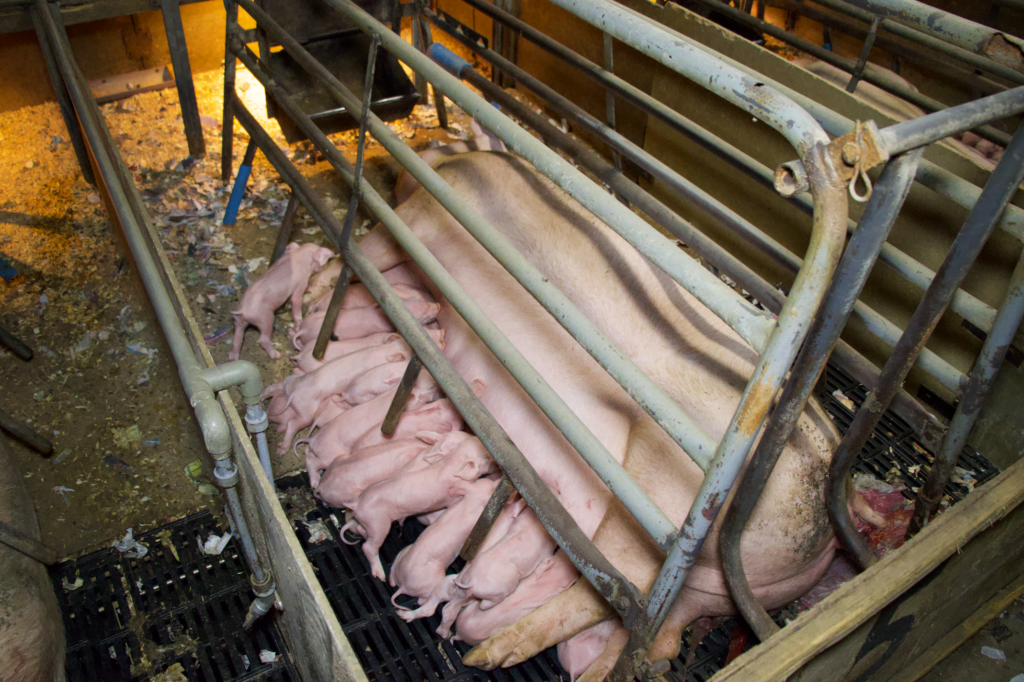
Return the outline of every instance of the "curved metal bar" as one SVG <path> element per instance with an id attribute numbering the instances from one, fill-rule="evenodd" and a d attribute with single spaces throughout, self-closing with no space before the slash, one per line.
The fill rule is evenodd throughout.
<path id="1" fill-rule="evenodd" d="M 847 507 L 847 480 L 855 460 L 931 334 L 949 303 L 950 298 L 977 257 L 995 226 L 996 220 L 1024 177 L 1024 126 L 1015 133 L 1001 161 L 992 174 L 982 193 L 982 197 L 967 218 L 929 288 L 911 318 L 903 335 L 883 368 L 876 389 L 869 393 L 834 456 L 830 470 L 828 508 L 839 535 L 862 567 L 866 568 L 877 561 L 877 557 L 856 530 Z"/>
<path id="2" fill-rule="evenodd" d="M 957 408 L 941 447 L 937 452 L 925 483 L 919 490 L 912 519 L 908 528 L 908 537 L 913 536 L 928 524 L 942 498 L 946 486 L 966 441 L 979 415 L 986 396 L 1024 315 L 1024 254 L 1016 266 L 993 329 L 987 338 L 971 373 L 969 385 Z"/>
<path id="3" fill-rule="evenodd" d="M 831 352 L 864 285 L 881 248 L 910 189 L 922 151 L 918 150 L 895 159 L 886 166 L 863 213 L 860 225 L 847 246 L 811 331 L 778 402 L 778 406 L 738 487 L 724 521 L 720 541 L 724 577 L 737 607 L 760 639 L 764 641 L 779 629 L 757 600 L 746 578 L 741 555 L 742 533 L 807 402 Z"/>

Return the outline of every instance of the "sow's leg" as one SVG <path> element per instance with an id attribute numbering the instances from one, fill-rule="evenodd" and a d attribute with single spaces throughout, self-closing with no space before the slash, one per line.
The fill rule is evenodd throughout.
<path id="1" fill-rule="evenodd" d="M 0 542 L 0 677 L 11 682 L 47 682 L 64 680 L 64 636 L 61 617 L 46 568 L 41 564 Z M 32 501 L 22 486 L 22 476 L 11 458 L 6 439 L 0 434 L 0 521 L 37 540 L 40 536 Z"/>

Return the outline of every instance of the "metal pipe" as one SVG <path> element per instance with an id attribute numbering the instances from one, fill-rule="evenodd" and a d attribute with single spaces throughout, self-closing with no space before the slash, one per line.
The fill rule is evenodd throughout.
<path id="1" fill-rule="evenodd" d="M 943 59 L 946 55 L 930 54 L 911 47 L 902 42 L 879 35 L 876 39 L 877 46 L 897 56 L 941 74 L 949 76 L 962 83 L 985 94 L 992 94 L 1004 90 L 1005 86 L 982 76 L 976 75 L 973 68 L 968 70 L 947 62 Z M 770 0 L 772 6 L 796 13 L 855 38 L 863 40 L 867 37 L 869 30 L 827 12 L 793 0 Z M 872 24 L 873 20 L 868 19 L 867 23 Z M 886 25 L 883 18 L 882 26 Z"/>
<path id="2" fill-rule="evenodd" d="M 292 229 L 299 205 L 297 198 L 293 195 L 289 195 L 289 199 L 286 208 L 278 233 L 275 243 L 270 262 L 271 265 L 277 261 L 284 253 L 290 238 Z"/>
<path id="3" fill-rule="evenodd" d="M 970 65 L 975 68 L 1007 80 L 1018 85 L 1024 84 L 1024 74 L 1009 67 L 954 44 L 933 36 L 926 32 L 886 18 L 882 25 L 890 34 L 912 41 Z M 851 4 L 845 0 L 814 0 L 818 4 L 854 17 L 870 25 L 875 15 L 871 12 Z"/>
<path id="4" fill-rule="evenodd" d="M 380 273 L 363 253 L 358 243 L 352 242 L 345 254 L 357 275 L 466 421 L 534 511 L 551 536 L 583 574 L 606 599 L 623 614 L 632 602 L 643 601 L 643 595 L 601 554 L 564 509 L 528 461 L 494 419 Z M 258 143 L 270 162 L 297 194 L 312 216 L 330 238 L 337 240 L 342 226 L 305 179 L 240 101 L 236 101 L 235 112 L 240 123 Z M 374 193 L 368 184 L 364 189 L 369 206 Z"/>
<path id="5" fill-rule="evenodd" d="M 637 88 L 603 69 L 511 15 L 482 0 L 465 0 L 468 4 L 492 18 L 503 22 L 543 49 L 565 61 L 591 79 L 730 163 L 766 187 L 774 188 L 774 172 L 766 166 Z M 880 260 L 923 291 L 934 276 L 934 272 L 889 244 L 884 244 Z M 961 289 L 955 296 L 951 306 L 953 310 L 983 330 L 990 329 L 996 310 Z M 780 264 L 793 272 L 799 269 L 799 260 L 760 230 L 741 235 L 775 259 L 789 260 Z M 802 193 L 789 199 L 809 215 L 814 211 L 809 195 Z M 857 226 L 851 219 L 847 224 L 850 234 Z M 727 228 L 733 227 L 733 223 L 722 223 Z"/>
<path id="6" fill-rule="evenodd" d="M 426 15 L 441 28 L 475 52 L 513 77 L 522 85 L 537 94 L 561 115 L 578 124 L 607 144 L 617 153 L 624 155 L 669 188 L 674 194 L 695 209 L 774 260 L 780 266 L 787 265 L 780 259 L 781 246 L 745 219 L 658 159 L 630 141 L 536 78 L 491 50 L 482 47 L 452 29 L 442 18 L 427 10 Z M 458 76 L 458 70 L 468 63 L 448 51 L 446 55 L 439 50 L 444 46 L 432 47 L 432 56 L 450 72 Z M 758 351 L 761 347 L 747 339 Z"/>
<path id="7" fill-rule="evenodd" d="M 395 395 L 381 426 L 381 432 L 386 436 L 392 436 L 396 430 L 398 422 L 404 410 L 413 388 L 422 370 L 422 364 L 414 354 L 410 359 L 396 390 Z"/>
<path id="8" fill-rule="evenodd" d="M 385 28 L 350 0 L 324 0 L 369 35 L 380 35 L 385 48 L 442 90 L 447 96 L 593 214 L 607 224 L 642 254 L 676 281 L 731 327 L 754 348 L 761 350 L 774 324 L 764 313 L 748 303 L 735 292 L 631 211 L 590 181 L 578 170 L 510 120 L 456 79 Z M 798 111 L 789 102 L 790 128 L 776 120 L 788 136 L 807 143 L 816 137 L 815 130 L 821 132 L 821 139 L 828 139 L 816 124 L 810 129 L 805 129 L 810 117 Z M 749 78 L 730 78 L 716 70 L 717 74 L 735 88 L 745 84 L 754 90 L 751 94 L 765 99 L 764 106 L 776 104 L 787 114 L 786 101 L 767 91 L 761 92 Z M 398 159 L 426 187 L 413 165 Z M 776 118 L 758 106 L 757 110 L 773 122 Z M 737 94 L 730 93 L 734 100 L 743 101 Z M 244 0 L 243 7 L 253 4 Z"/>
<path id="9" fill-rule="evenodd" d="M 863 9 L 904 25 L 909 26 L 964 49 L 996 60 L 1002 63 L 1022 63 L 1024 41 L 1010 34 L 1005 33 L 915 0 L 848 0 L 853 4 Z"/>
<path id="10" fill-rule="evenodd" d="M 877 388 L 869 393 L 834 456 L 830 471 L 828 504 L 829 512 L 840 536 L 862 567 L 866 568 L 877 561 L 877 557 L 855 529 L 847 507 L 846 482 L 854 462 L 945 310 L 953 291 L 957 288 L 989 237 L 999 214 L 1024 178 L 1024 126 L 1016 132 L 1010 145 L 986 184 L 979 202 L 970 213 L 938 271 L 936 277 L 912 316 L 903 335 L 881 371 Z"/>
<path id="11" fill-rule="evenodd" d="M 810 54 L 820 60 L 851 74 L 856 74 L 858 61 L 843 57 L 808 40 L 767 22 L 743 13 L 718 0 L 695 0 L 699 3 L 709 7 L 738 22 L 758 29 L 771 36 Z M 944 110 L 946 105 L 909 87 L 902 81 L 883 71 L 869 70 L 861 74 L 860 78 L 929 112 Z M 1009 135 L 990 126 L 979 124 L 976 132 L 983 138 L 1005 146 L 1008 142 Z"/>
<path id="12" fill-rule="evenodd" d="M 668 547 L 678 530 L 604 447 L 601 443 L 487 316 L 364 178 L 362 182 L 365 205 L 383 224 L 481 339 L 572 445 L 619 498 L 630 512 L 660 546 Z M 345 159 L 338 150 L 278 84 L 259 67 L 257 61 L 247 52 L 242 55 L 243 62 L 257 78 L 335 168 L 345 181 L 352 184 L 355 175 L 340 162 Z"/>
<path id="13" fill-rule="evenodd" d="M 9 332 L 4 328 L 0 326 L 0 344 L 7 348 L 21 359 L 26 361 L 31 360 L 34 354 L 31 348 L 24 343 L 17 337 Z"/>
<path id="14" fill-rule="evenodd" d="M 785 296 L 738 259 L 695 228 L 630 180 L 592 149 L 563 132 L 546 119 L 473 70 L 472 65 L 453 54 L 442 45 L 435 43 L 430 56 L 450 70 L 457 67 L 456 76 L 468 82 L 538 133 L 549 145 L 567 152 L 578 163 L 596 175 L 605 184 L 739 284 L 773 313 L 779 313 Z M 525 81 L 511 72 L 525 86 Z"/>
<path id="15" fill-rule="evenodd" d="M 1 520 L 0 521 L 0 543 L 9 547 L 32 559 L 45 565 L 52 565 L 58 562 L 60 558 L 55 550 L 36 539 L 22 532 Z"/>
<path id="16" fill-rule="evenodd" d="M 969 385 L 956 410 L 941 448 L 937 451 L 925 483 L 919 490 L 912 519 L 908 528 L 908 536 L 913 536 L 928 524 L 940 502 L 947 484 L 966 441 L 980 413 L 983 402 L 993 382 L 1024 315 L 1024 255 L 1022 255 L 1011 278 L 1006 296 L 997 316 L 994 328 L 987 338 L 971 373 Z"/>
<path id="17" fill-rule="evenodd" d="M 13 436 L 27 445 L 37 452 L 43 455 L 48 455 L 52 453 L 53 447 L 52 443 L 34 430 L 25 425 L 3 410 L 0 410 L 0 430 L 4 431 Z"/>
<path id="18" fill-rule="evenodd" d="M 460 556 L 467 562 L 475 558 L 483 542 L 504 506 L 516 491 L 508 476 L 503 475 L 498 486 L 492 494 L 484 510 L 478 519 L 460 551 Z"/>
<path id="19" fill-rule="evenodd" d="M 219 482 L 233 479 L 237 483 L 237 470 L 231 460 L 232 438 L 223 410 L 214 396 L 213 387 L 234 378 L 240 378 L 240 386 L 248 402 L 258 390 L 258 370 L 250 363 L 235 363 L 223 369 L 201 367 L 191 349 L 140 225 L 148 220 L 137 194 L 133 193 L 134 186 L 100 113 L 72 56 L 67 36 L 57 22 L 60 15 L 58 6 L 49 7 L 44 0 L 37 0 L 37 7 L 83 129 L 104 186 L 130 248 L 160 325 L 179 371 L 179 378 L 193 407 L 208 450 L 217 463 L 215 474 Z M 257 584 L 264 591 L 250 607 L 250 613 L 263 607 L 268 588 L 273 595 L 274 583 L 269 571 L 264 571 L 254 548 L 246 555 Z M 235 489 L 225 489 L 229 505 L 237 515 L 235 520 L 243 545 L 252 544 Z M 256 382 L 252 380 L 254 369 Z"/>
<path id="20" fill-rule="evenodd" d="M 1024 111 L 1024 86 L 950 108 L 932 115 L 909 120 L 882 129 L 879 134 L 881 142 L 889 154 L 893 155 L 943 139 L 951 135 L 974 127 L 983 121 L 996 120 L 1016 115 Z"/>
<path id="21" fill-rule="evenodd" d="M 232 27 L 237 25 L 238 9 L 237 3 L 232 0 L 224 0 L 226 15 L 224 76 L 224 89 L 222 119 L 221 170 L 221 182 L 228 183 L 231 177 L 233 158 L 233 144 L 234 118 L 232 112 L 232 107 L 235 96 L 235 77 L 236 65 L 232 50 Z"/>
<path id="22" fill-rule="evenodd" d="M 827 360 L 865 283 L 882 245 L 890 231 L 910 189 L 923 149 L 893 159 L 885 168 L 862 215 L 860 226 L 847 245 L 828 292 L 776 408 L 734 496 L 722 527 L 720 543 L 724 577 L 737 607 L 760 639 L 764 641 L 779 629 L 758 602 L 745 576 L 741 552 L 742 534 L 805 406 L 825 366 Z"/>

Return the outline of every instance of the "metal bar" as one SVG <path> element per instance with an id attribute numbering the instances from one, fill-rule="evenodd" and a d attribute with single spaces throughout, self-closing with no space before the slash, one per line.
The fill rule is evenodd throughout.
<path id="1" fill-rule="evenodd" d="M 779 629 L 758 602 L 745 576 L 741 552 L 742 533 L 807 402 L 859 296 L 880 250 L 909 192 L 923 150 L 917 150 L 893 160 L 885 167 L 861 218 L 861 224 L 847 245 L 828 292 L 776 408 L 734 496 L 722 528 L 720 544 L 725 579 L 737 607 L 760 639 L 764 641 Z"/>
<path id="2" fill-rule="evenodd" d="M 47 565 L 57 564 L 60 558 L 56 551 L 37 540 L 21 532 L 4 522 L 0 520 L 0 542 L 34 560 Z"/>
<path id="3" fill-rule="evenodd" d="M 469 63 L 463 61 L 456 76 L 465 80 L 537 132 L 550 145 L 566 152 L 616 192 L 734 280 L 774 314 L 781 310 L 785 296 L 729 252 L 722 248 L 622 174 L 597 153 L 548 122 L 547 118 L 534 112 L 531 108 L 506 93 L 475 71 Z M 458 58 L 450 53 L 444 60 L 446 64 L 457 63 Z M 436 52 L 447 49 L 440 46 L 432 49 Z"/>
<path id="4" fill-rule="evenodd" d="M 602 33 L 603 40 L 604 60 L 604 70 L 610 73 L 614 73 L 614 64 L 613 41 L 612 37 L 606 33 Z M 606 90 L 606 118 L 605 122 L 608 127 L 617 132 L 615 110 L 615 97 L 612 91 Z M 617 150 L 612 150 L 612 154 L 615 171 L 622 172 L 621 155 Z"/>
<path id="5" fill-rule="evenodd" d="M 24 443 L 40 454 L 45 455 L 51 454 L 53 450 L 52 444 L 44 437 L 34 430 L 25 425 L 3 410 L 0 410 L 0 429 L 8 433 Z"/>
<path id="6" fill-rule="evenodd" d="M 373 37 L 369 48 L 364 83 L 364 90 L 361 105 L 357 141 L 356 161 L 354 168 L 354 181 L 342 231 L 336 246 L 338 253 L 346 254 L 362 193 L 361 186 L 368 120 L 370 115 L 376 59 L 380 39 Z M 325 313 L 312 354 L 315 359 L 322 360 L 329 342 L 334 333 L 334 328 L 351 280 L 352 271 L 345 261 Z"/>
<path id="7" fill-rule="evenodd" d="M 892 53 L 896 59 L 902 58 L 942 74 L 950 76 L 959 82 L 976 89 L 985 94 L 991 94 L 1004 90 L 1005 86 L 974 73 L 974 69 L 968 70 L 947 62 L 944 55 L 928 54 L 899 41 L 883 36 L 877 36 L 876 43 L 879 47 Z M 790 0 L 771 0 L 772 5 L 800 15 L 851 36 L 863 40 L 868 36 L 868 30 L 820 9 Z M 867 24 L 873 21 L 868 12 Z M 892 70 L 899 74 L 897 67 Z M 787 30 L 793 31 L 788 25 Z M 883 19 L 882 26 L 886 26 Z"/>
<path id="8" fill-rule="evenodd" d="M 198 107 L 178 0 L 160 0 L 161 11 L 178 93 L 183 125 L 191 157 L 200 158 L 206 154 L 205 142 Z"/>
<path id="9" fill-rule="evenodd" d="M 493 493 L 471 532 L 460 551 L 460 556 L 467 562 L 474 558 L 501 511 L 515 492 L 515 488 L 508 476 L 503 475 L 498 486 Z"/>
<path id="10" fill-rule="evenodd" d="M 449 130 L 449 126 L 444 96 L 440 91 L 431 85 L 431 90 L 433 94 L 435 109 L 438 120 L 439 127 L 445 130 Z M 417 4 L 417 15 L 420 27 L 423 32 L 424 53 L 433 44 L 431 27 L 429 22 L 423 20 L 421 8 Z"/>
<path id="11" fill-rule="evenodd" d="M 300 204 L 297 197 L 291 192 L 275 243 L 270 262 L 272 264 L 276 262 L 284 253 L 290 238 L 294 223 L 295 218 Z"/>
<path id="12" fill-rule="evenodd" d="M 746 220 L 662 162 L 601 122 L 575 104 L 517 66 L 504 60 L 496 52 L 481 47 L 456 31 L 440 17 L 428 11 L 426 15 L 440 27 L 480 56 L 500 66 L 526 88 L 536 93 L 562 115 L 580 125 L 668 186 L 674 193 L 694 208 L 731 232 L 740 236 L 781 265 L 786 266 L 781 259 L 782 247 Z M 746 339 L 751 345 L 760 350 L 760 346 Z"/>
<path id="13" fill-rule="evenodd" d="M 668 548 L 677 531 L 676 526 L 668 519 L 591 432 L 466 293 L 364 178 L 362 182 L 365 205 L 391 233 L 403 248 L 524 389 L 572 445 L 619 498 L 630 512 L 660 546 Z M 313 122 L 263 70 L 257 68 L 253 73 L 320 150 L 347 183 L 353 184 L 354 175 L 341 154 Z M 247 53 L 242 55 L 243 63 L 250 69 L 258 65 Z M 687 430 L 686 424 L 673 422 L 682 431 L 692 437 L 700 431 Z"/>
<path id="14" fill-rule="evenodd" d="M 422 365 L 417 356 L 413 355 L 410 359 L 388 411 L 382 423 L 381 432 L 388 437 L 393 435 L 415 383 L 421 373 Z"/>
<path id="15" fill-rule="evenodd" d="M 647 94 L 589 61 L 516 18 L 495 8 L 483 0 L 464 0 L 470 5 L 493 19 L 503 22 L 543 49 L 565 61 L 592 80 L 711 151 L 768 188 L 773 188 L 774 172 L 742 151 L 722 140 Z M 934 276 L 932 271 L 889 244 L 884 244 L 880 260 L 923 291 Z M 989 330 L 996 310 L 960 289 L 952 302 L 953 310 L 980 328 Z M 799 268 L 800 260 L 758 229 L 752 232 L 733 232 L 772 258 L 783 267 L 793 272 Z M 809 195 L 802 193 L 789 200 L 809 214 L 814 211 Z M 847 224 L 850 234 L 857 226 L 851 219 Z M 726 228 L 732 227 L 734 223 L 722 223 Z"/>
<path id="16" fill-rule="evenodd" d="M 937 451 L 925 483 L 919 490 L 912 519 L 908 528 L 908 536 L 913 536 L 928 524 L 940 502 L 947 484 L 966 441 L 980 413 L 983 402 L 995 379 L 997 373 L 1024 315 L 1024 255 L 1022 255 L 1011 278 L 1006 296 L 997 316 L 994 328 L 987 338 L 971 373 L 970 382 L 956 410 L 941 448 Z"/>
<path id="17" fill-rule="evenodd" d="M 430 167 L 372 113 L 369 124 L 377 140 L 500 262 L 611 375 L 703 469 L 714 449 L 714 443 L 675 402 L 616 347 L 559 291 L 510 244 L 502 235 L 466 204 Z M 275 36 L 296 60 L 323 80 L 327 89 L 353 112 L 360 104 L 328 73 L 285 33 Z M 548 154 L 555 155 L 529 134 L 498 113 L 496 109 L 484 100 L 472 94 L 473 102 L 479 102 L 472 113 L 479 121 L 492 114 L 501 118 L 503 128 L 517 130 L 516 139 L 525 138 Z M 594 448 L 593 444 L 579 451 L 601 476 L 607 482 L 619 466 L 603 447 Z M 253 6 L 254 17 L 275 34 L 277 26 L 272 19 Z M 459 97 L 465 99 L 469 92 L 467 87 L 442 70 L 442 74 L 461 88 Z M 565 406 L 560 400 L 553 402 L 549 397 L 544 400 L 558 412 Z M 619 208 L 624 208 L 605 194 L 605 199 Z M 249 12 L 250 0 L 240 0 Z M 670 241 L 668 248 L 679 251 Z M 580 437 L 589 439 L 580 431 Z"/>
<path id="18" fill-rule="evenodd" d="M 854 93 L 864 71 L 873 45 L 877 36 L 877 32 L 881 21 L 881 17 L 876 17 L 873 21 L 866 37 L 860 54 L 850 80 L 846 87 L 846 91 L 850 93 Z"/>
<path id="19" fill-rule="evenodd" d="M 1020 63 L 1021 49 L 1024 44 L 1019 38 L 914 0 L 848 0 L 853 4 L 867 11 L 881 15 L 895 22 L 918 29 L 935 37 L 975 53 L 992 58 L 999 54 L 1000 47 L 992 44 L 997 38 L 1001 38 L 1004 44 L 1002 49 L 1016 53 L 1017 63 Z M 1003 56 L 1000 60 L 1004 63 L 1008 56 Z"/>
<path id="20" fill-rule="evenodd" d="M 232 50 L 234 38 L 232 32 L 232 28 L 237 25 L 238 5 L 234 0 L 224 0 L 226 15 L 224 76 L 224 85 L 222 123 L 221 158 L 221 181 L 225 183 L 229 182 L 232 174 L 233 156 L 233 143 L 234 121 L 232 110 L 235 93 L 235 81 L 236 61 Z"/>
<path id="21" fill-rule="evenodd" d="M 30 13 L 32 21 L 61 114 L 79 165 L 83 177 L 88 184 L 95 185 L 96 181 L 80 127 L 65 85 L 62 79 L 49 42 L 46 36 L 36 10 L 32 9 Z"/>
<path id="22" fill-rule="evenodd" d="M 237 213 L 244 195 L 257 149 L 256 145 L 250 139 L 245 151 L 235 179 L 222 222 L 225 225 L 233 225 L 237 217 Z"/>
<path id="23" fill-rule="evenodd" d="M 876 562 L 877 558 L 855 529 L 847 507 L 846 484 L 848 475 L 856 458 L 947 307 L 951 296 L 980 252 L 992 231 L 998 216 L 1024 177 L 1024 126 L 1016 132 L 1010 145 L 988 181 L 976 206 L 970 213 L 938 271 L 934 280 L 912 316 L 903 335 L 881 371 L 877 388 L 869 393 L 834 456 L 830 471 L 828 503 L 829 512 L 840 536 L 863 568 Z"/>
<path id="24" fill-rule="evenodd" d="M 631 603 L 643 603 L 643 595 L 601 554 L 564 509 L 528 461 L 490 414 L 380 273 L 363 253 L 358 243 L 351 243 L 348 254 L 354 271 L 453 404 L 539 518 L 552 537 L 595 588 L 622 614 Z M 329 209 L 240 101 L 235 106 L 237 118 L 250 135 L 256 139 L 270 162 L 297 194 L 312 216 L 330 238 L 338 240 L 342 227 Z M 278 96 L 277 101 L 283 105 L 284 100 Z"/>
<path id="25" fill-rule="evenodd" d="M 31 348 L 25 344 L 17 337 L 9 332 L 4 328 L 0 326 L 0 344 L 7 348 L 21 359 L 26 361 L 31 360 L 33 356 L 33 352 Z"/>
<path id="26" fill-rule="evenodd" d="M 810 41 L 774 25 L 743 13 L 718 0 L 695 0 L 699 3 L 712 8 L 738 22 L 751 26 L 800 49 L 829 64 L 851 74 L 856 72 L 857 64 L 854 60 L 841 56 Z M 906 86 L 901 80 L 894 79 L 884 72 L 869 70 L 862 75 L 864 80 L 929 112 L 943 110 L 946 105 Z M 981 126 L 976 132 L 986 139 L 1005 146 L 1009 140 L 1009 135 L 990 126 Z"/>
<path id="27" fill-rule="evenodd" d="M 763 312 L 756 309 L 630 210 L 591 182 L 578 170 L 515 124 L 443 69 L 421 55 L 408 44 L 392 35 L 381 35 L 385 48 L 444 91 L 448 97 L 564 190 L 584 207 L 607 224 L 642 254 L 680 284 L 756 349 L 761 349 L 774 324 Z M 370 35 L 382 33 L 377 22 L 350 0 L 324 0 Z M 813 131 L 801 131 L 801 119 L 794 119 L 787 133 L 796 140 L 815 138 Z M 411 166 L 403 162 L 413 176 L 426 186 Z M 759 93 L 769 99 L 766 106 L 775 101 L 770 92 Z M 750 78 L 743 82 L 753 89 Z"/>
<path id="28" fill-rule="evenodd" d="M 970 65 L 975 68 L 1017 84 L 1024 84 L 1024 74 L 984 56 L 979 55 L 967 49 L 933 36 L 928 33 L 892 20 L 886 19 L 883 23 L 884 29 L 893 35 L 912 41 Z M 872 22 L 874 15 L 873 13 L 843 0 L 814 0 L 818 4 L 854 17 L 868 24 Z"/>
<path id="29" fill-rule="evenodd" d="M 889 154 L 893 155 L 943 139 L 955 133 L 975 127 L 981 121 L 996 120 L 1020 114 L 1024 109 L 1024 86 L 1022 86 L 944 110 L 928 116 L 913 119 L 886 127 L 879 132 L 881 142 Z"/>

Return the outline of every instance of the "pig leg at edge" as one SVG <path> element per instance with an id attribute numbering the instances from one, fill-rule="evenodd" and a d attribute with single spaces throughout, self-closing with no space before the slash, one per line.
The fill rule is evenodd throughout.
<path id="1" fill-rule="evenodd" d="M 261 313 L 259 317 L 253 322 L 260 332 L 258 342 L 264 349 L 271 359 L 280 359 L 283 355 L 273 347 L 271 335 L 273 330 L 274 316 L 273 310 L 268 310 Z"/>
<path id="2" fill-rule="evenodd" d="M 593 588 L 586 579 L 581 577 L 575 584 L 517 622 L 505 628 L 468 652 L 463 660 L 466 665 L 487 670 L 515 665 L 560 642 L 590 627 L 615 616 L 615 612 Z"/>

